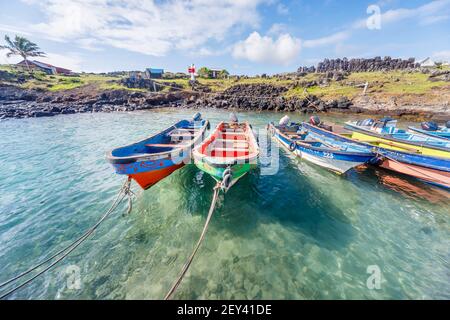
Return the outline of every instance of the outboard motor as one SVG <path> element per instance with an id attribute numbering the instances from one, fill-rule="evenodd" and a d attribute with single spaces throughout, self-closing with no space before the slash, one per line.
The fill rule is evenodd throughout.
<path id="1" fill-rule="evenodd" d="M 446 128 L 450 129 L 450 120 L 448 122 L 447 120 L 445 127 L 446 125 Z"/>
<path id="2" fill-rule="evenodd" d="M 382 127 L 384 128 L 386 127 L 391 128 L 395 128 L 397 124 L 397 120 L 394 119 L 390 117 L 384 117 L 378 122 L 382 123 Z"/>
<path id="3" fill-rule="evenodd" d="M 429 121 L 431 122 L 422 122 L 421 125 L 422 129 L 426 131 L 437 131 L 439 128 L 437 124 L 438 123 L 433 122 Z"/>
<path id="4" fill-rule="evenodd" d="M 231 112 L 229 117 L 231 122 L 239 123 L 237 122 L 239 122 L 238 118 L 235 113 Z"/>
<path id="5" fill-rule="evenodd" d="M 370 119 L 371 118 L 367 119 L 364 119 L 363 122 L 362 120 L 360 125 L 363 126 L 372 126 L 374 123 L 375 122 L 374 119 Z"/>
<path id="6" fill-rule="evenodd" d="M 286 115 L 280 119 L 279 124 L 280 127 L 284 127 L 287 126 L 290 120 L 290 118 Z"/>
<path id="7" fill-rule="evenodd" d="M 197 112 L 197 113 L 193 115 L 192 119 L 194 122 L 199 121 L 202 119 L 201 113 L 199 112 Z"/>
<path id="8" fill-rule="evenodd" d="M 310 124 L 312 125 L 319 126 L 321 122 L 320 118 L 318 117 L 320 116 L 311 116 L 309 120 Z"/>

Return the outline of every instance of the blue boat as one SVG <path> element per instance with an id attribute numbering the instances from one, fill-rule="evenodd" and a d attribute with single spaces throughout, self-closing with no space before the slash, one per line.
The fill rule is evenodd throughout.
<path id="1" fill-rule="evenodd" d="M 397 120 L 389 118 L 384 118 L 377 121 L 371 119 L 349 122 L 345 122 L 345 128 L 354 132 L 353 134 L 353 138 L 368 142 L 371 141 L 386 141 L 394 147 L 401 147 L 402 143 L 412 147 L 418 147 L 424 154 L 433 155 L 444 155 L 450 151 L 450 140 L 442 138 L 430 136 L 425 136 L 420 134 L 410 133 L 396 127 Z"/>
<path id="2" fill-rule="evenodd" d="M 358 144 L 367 151 L 371 150 L 377 154 L 376 158 L 372 159 L 370 163 L 381 167 L 417 178 L 425 182 L 445 188 L 450 188 L 450 159 L 441 157 L 429 156 L 417 153 L 412 153 L 388 149 L 373 145 L 369 143 L 355 141 L 349 137 L 319 127 L 314 125 L 303 123 L 302 128 L 307 131 L 309 135 L 319 140 L 329 143 L 334 143 L 337 141 L 341 143 Z"/>
<path id="3" fill-rule="evenodd" d="M 351 169 L 367 163 L 375 157 L 374 153 L 366 147 L 362 147 L 354 143 L 343 143 L 339 141 L 330 141 L 325 142 L 315 138 L 302 130 L 302 126 L 298 124 L 292 124 L 289 126 L 275 126 L 272 122 L 268 126 L 268 130 L 275 139 L 282 145 L 296 155 L 310 162 L 340 174 L 345 173 Z"/>
<path id="4" fill-rule="evenodd" d="M 115 172 L 122 175 L 126 175 L 137 182 L 143 189 L 147 189 L 191 161 L 192 151 L 194 147 L 202 142 L 205 136 L 206 131 L 209 127 L 209 121 L 201 119 L 201 115 L 197 113 L 192 120 L 182 120 L 162 131 L 136 143 L 114 149 L 108 153 L 107 160 L 113 165 Z"/>
<path id="5" fill-rule="evenodd" d="M 450 140 L 450 121 L 448 121 L 445 126 L 439 126 L 433 122 L 424 122 L 421 124 L 421 128 L 414 127 L 412 126 L 408 127 L 408 131 L 412 132 L 413 133 L 418 134 L 429 137 L 438 138 L 446 140 Z"/>

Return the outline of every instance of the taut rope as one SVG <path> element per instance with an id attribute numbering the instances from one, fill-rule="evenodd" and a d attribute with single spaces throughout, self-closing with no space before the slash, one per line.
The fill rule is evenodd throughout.
<path id="1" fill-rule="evenodd" d="M 220 190 L 221 190 L 221 182 L 218 182 L 214 188 L 214 193 L 207 218 L 201 234 L 195 247 L 193 251 L 184 265 L 181 272 L 179 276 L 170 289 L 166 295 L 164 299 L 166 300 L 170 299 L 177 289 L 188 270 L 204 238 L 215 208 Z"/>
<path id="2" fill-rule="evenodd" d="M 49 262 L 55 258 L 59 256 L 60 257 L 45 268 L 24 282 L 5 293 L 0 296 L 0 300 L 5 298 L 26 285 L 44 273 L 63 260 L 92 234 L 98 227 L 117 207 L 127 194 L 131 198 L 131 192 L 130 188 L 131 180 L 128 178 L 120 189 L 112 205 L 98 221 L 95 225 L 88 229 L 83 235 L 78 238 L 73 242 L 48 258 L 18 275 L 0 284 L 0 288 L 1 288 L 21 278 Z M 63 254 L 62 256 L 59 255 Z"/>

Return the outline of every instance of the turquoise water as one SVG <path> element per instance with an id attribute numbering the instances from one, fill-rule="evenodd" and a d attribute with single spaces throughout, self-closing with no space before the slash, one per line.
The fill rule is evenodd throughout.
<path id="1" fill-rule="evenodd" d="M 225 196 L 221 196 L 205 240 L 174 298 L 203 299 L 450 299 L 450 213 L 449 194 L 409 178 L 373 168 L 361 169 L 342 177 L 294 158 L 281 149 L 277 175 L 263 175 L 257 170 L 243 178 Z M 154 112 L 68 115 L 48 118 L 0 121 L 1 148 L 0 158 L 0 283 L 68 244 L 93 224 L 108 207 L 125 178 L 114 174 L 104 157 L 109 149 L 144 137 L 192 114 L 191 110 L 162 110 Z M 26 299 L 162 299 L 191 252 L 203 226 L 212 195 L 213 179 L 200 173 L 194 166 L 186 166 L 144 193 L 134 186 L 137 195 L 131 215 L 123 217 L 126 205 L 102 224 L 91 239 L 83 244 L 63 263 L 10 297 Z M 256 128 L 263 128 L 268 121 L 280 119 L 281 113 L 239 113 L 240 118 L 250 120 Z M 381 272 L 380 290 L 369 290 L 366 284 L 368 266 L 377 265 Z M 213 125 L 229 116 L 227 112 L 205 111 L 204 116 L 210 119 Z M 69 285 L 67 270 L 74 267 L 79 269 L 80 287 Z M 329 117 L 335 121 L 347 120 L 342 117 Z M 290 115 L 295 120 L 303 119 L 301 115 Z"/>

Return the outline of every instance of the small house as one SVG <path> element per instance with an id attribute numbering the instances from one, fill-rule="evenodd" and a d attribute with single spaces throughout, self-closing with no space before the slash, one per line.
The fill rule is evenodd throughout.
<path id="1" fill-rule="evenodd" d="M 59 67 L 58 67 L 45 63 L 35 60 L 28 60 L 26 61 L 24 60 L 20 62 L 17 65 L 32 69 L 33 70 L 39 70 L 44 72 L 48 74 L 60 74 L 69 75 L 73 73 L 71 70 Z"/>
<path id="2" fill-rule="evenodd" d="M 158 79 L 162 78 L 164 73 L 164 69 L 151 68 L 147 68 L 145 73 L 146 73 L 147 78 L 152 79 Z"/>
<path id="3" fill-rule="evenodd" d="M 211 78 L 215 79 L 219 77 L 220 75 L 224 70 L 225 69 L 215 68 L 211 68 L 209 69 L 210 73 L 210 78 Z"/>

